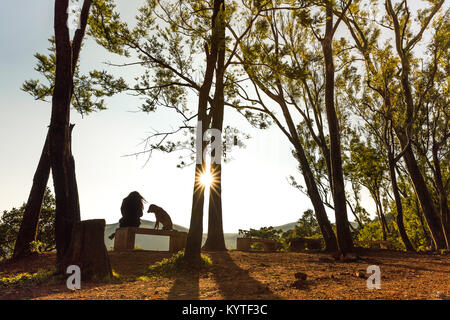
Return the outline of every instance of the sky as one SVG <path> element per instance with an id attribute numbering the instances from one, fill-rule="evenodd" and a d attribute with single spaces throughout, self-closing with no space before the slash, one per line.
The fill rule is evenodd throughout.
<path id="1" fill-rule="evenodd" d="M 189 227 L 194 173 L 194 166 L 177 169 L 178 155 L 154 153 L 148 163 L 146 157 L 125 156 L 142 150 L 141 142 L 152 129 L 170 126 L 171 117 L 167 112 L 147 113 L 139 112 L 140 100 L 128 95 L 118 95 L 107 100 L 107 110 L 82 117 L 74 111 L 71 112 L 71 122 L 76 124 L 73 134 L 73 153 L 75 158 L 82 219 L 105 219 L 107 223 L 116 223 L 121 216 L 120 211 L 121 200 L 134 190 L 141 193 L 147 201 L 163 207 L 171 216 L 173 223 Z M 20 89 L 25 80 L 38 78 L 33 53 L 45 53 L 49 45 L 47 39 L 53 35 L 53 0 L 16 0 L 2 3 L 0 15 L 0 107 L 0 212 L 19 206 L 27 200 L 34 174 L 42 149 L 50 119 L 51 104 L 35 100 Z M 232 110 L 225 110 L 225 125 L 232 123 L 253 138 L 245 142 L 248 147 L 232 152 L 233 161 L 223 164 L 223 220 L 225 233 L 236 232 L 240 229 L 259 228 L 265 226 L 275 226 L 297 221 L 304 211 L 312 207 L 308 198 L 288 183 L 288 176 L 293 175 L 302 183 L 301 176 L 297 169 L 297 161 L 292 157 L 290 144 L 278 129 L 274 127 L 264 131 L 251 128 L 245 119 Z M 91 40 L 87 39 L 80 58 L 81 71 L 93 68 L 108 68 L 103 62 L 110 61 L 116 63 L 124 62 L 122 58 L 110 54 Z M 118 9 L 125 21 L 132 19 L 141 0 L 130 1 L 118 0 Z M 371 213 L 374 207 L 372 201 L 364 194 L 363 203 Z M 154 220 L 153 213 L 144 213 L 143 219 Z M 128 70 L 124 77 L 133 78 L 134 72 Z M 205 209 L 204 230 L 207 230 L 207 213 Z M 334 222 L 334 214 L 329 214 L 330 221 Z M 195 97 L 189 103 L 197 104 Z"/>

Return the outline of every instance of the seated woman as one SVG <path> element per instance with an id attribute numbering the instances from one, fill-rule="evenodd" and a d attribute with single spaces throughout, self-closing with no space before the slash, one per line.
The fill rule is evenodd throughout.
<path id="1" fill-rule="evenodd" d="M 125 198 L 123 200 L 121 207 L 122 218 L 119 221 L 120 227 L 139 227 L 141 222 L 140 223 L 140 218 L 143 214 L 144 204 L 146 201 L 137 191 L 133 191 Z"/>
<path id="2" fill-rule="evenodd" d="M 122 218 L 119 221 L 119 228 L 128 227 L 139 227 L 141 222 L 140 223 L 140 218 L 143 214 L 144 204 L 147 201 L 136 191 L 132 191 L 127 197 L 123 199 L 121 207 Z M 115 232 L 109 236 L 109 239 L 113 239 L 115 235 Z"/>

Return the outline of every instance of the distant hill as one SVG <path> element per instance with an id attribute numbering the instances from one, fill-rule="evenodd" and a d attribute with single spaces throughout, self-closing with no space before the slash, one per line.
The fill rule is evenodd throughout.
<path id="1" fill-rule="evenodd" d="M 142 235 L 136 235 L 135 246 L 147 250 L 152 250 L 167 251 L 169 247 L 169 237 L 160 236 Z M 111 240 L 107 237 L 116 231 L 115 230 L 119 227 L 119 223 L 115 223 L 106 225 L 105 232 L 105 244 L 108 250 L 112 249 L 114 244 L 114 240 Z M 224 233 L 225 240 L 225 244 L 228 249 L 236 249 L 236 238 L 238 237 L 238 233 Z M 297 222 L 292 222 L 279 226 L 273 227 L 276 229 L 280 229 L 285 232 L 294 228 Z M 155 222 L 141 219 L 141 228 L 154 228 Z M 188 232 L 188 228 L 178 225 L 174 224 L 174 229 L 178 231 Z M 354 228 L 358 226 L 356 222 L 350 222 Z M 206 240 L 206 234 L 203 234 L 203 244 Z"/>
<path id="2" fill-rule="evenodd" d="M 157 250 L 164 251 L 168 250 L 169 246 L 169 237 L 160 236 L 144 235 L 136 235 L 135 243 L 135 247 L 136 247 L 148 250 Z M 114 239 L 110 240 L 108 237 L 119 227 L 119 223 L 112 224 L 107 224 L 105 230 L 105 244 L 108 250 L 112 249 L 114 245 Z M 224 233 L 226 247 L 229 249 L 233 249 L 236 248 L 236 239 L 238 235 L 237 233 Z M 153 229 L 155 225 L 155 222 L 141 219 L 141 223 L 140 227 Z M 174 223 L 173 228 L 178 231 L 188 232 L 188 228 L 175 224 Z M 203 244 L 206 240 L 206 234 L 203 234 Z"/>

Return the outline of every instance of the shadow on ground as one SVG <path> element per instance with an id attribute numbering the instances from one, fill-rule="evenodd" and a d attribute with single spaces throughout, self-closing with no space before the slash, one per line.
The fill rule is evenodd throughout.
<path id="1" fill-rule="evenodd" d="M 249 275 L 249 271 L 238 266 L 231 257 L 228 252 L 210 252 L 209 255 L 213 262 L 212 275 L 220 290 L 224 299 L 268 299 L 272 300 L 281 298 L 270 290 L 268 286 L 258 281 Z"/>

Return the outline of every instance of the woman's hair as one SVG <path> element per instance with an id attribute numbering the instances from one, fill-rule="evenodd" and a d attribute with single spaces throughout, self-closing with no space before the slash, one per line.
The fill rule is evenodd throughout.
<path id="1" fill-rule="evenodd" d="M 135 204 L 139 204 L 139 209 L 142 210 L 144 209 L 144 203 L 148 202 L 136 191 L 133 191 L 128 195 L 126 199 L 131 203 Z"/>

